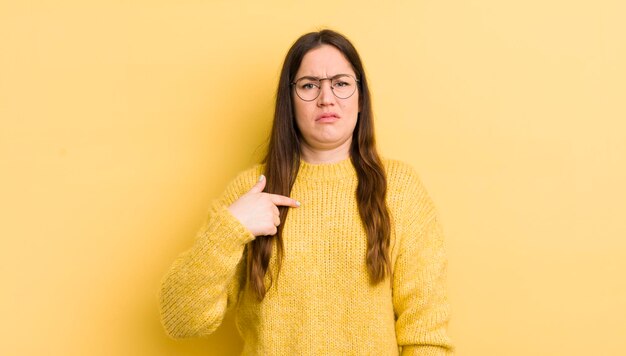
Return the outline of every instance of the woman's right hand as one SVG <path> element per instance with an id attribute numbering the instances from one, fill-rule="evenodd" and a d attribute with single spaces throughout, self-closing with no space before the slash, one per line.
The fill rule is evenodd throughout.
<path id="1" fill-rule="evenodd" d="M 285 196 L 267 193 L 262 192 L 266 184 L 265 176 L 261 175 L 259 181 L 246 193 L 228 207 L 229 212 L 233 215 L 255 236 L 275 235 L 277 231 L 277 227 L 281 224 L 278 206 L 299 207 L 300 203 L 293 199 Z"/>

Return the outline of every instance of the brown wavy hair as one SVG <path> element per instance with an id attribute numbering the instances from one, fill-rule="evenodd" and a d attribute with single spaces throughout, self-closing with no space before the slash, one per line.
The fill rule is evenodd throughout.
<path id="1" fill-rule="evenodd" d="M 365 257 L 371 283 L 376 284 L 383 281 L 387 275 L 391 274 L 391 263 L 389 255 L 390 235 L 390 217 L 385 201 L 387 186 L 386 175 L 375 145 L 373 118 L 369 88 L 361 60 L 354 46 L 345 36 L 331 30 L 325 30 L 304 34 L 292 45 L 285 58 L 279 79 L 273 123 L 267 154 L 264 159 L 266 182 L 265 192 L 289 196 L 300 166 L 302 137 L 295 121 L 293 104 L 294 96 L 291 84 L 306 53 L 324 44 L 333 46 L 341 52 L 351 64 L 359 82 L 359 116 L 353 134 L 350 152 L 350 158 L 358 177 L 358 185 L 355 193 L 360 217 L 367 235 L 367 253 Z M 288 212 L 288 207 L 279 207 L 281 223 L 274 236 L 259 236 L 247 245 L 247 275 L 252 291 L 256 293 L 259 301 L 264 299 L 266 292 L 264 280 L 272 253 L 273 244 L 277 243 L 277 264 L 279 273 L 284 252 L 282 232 Z M 273 283 L 272 273 L 269 280 Z"/>

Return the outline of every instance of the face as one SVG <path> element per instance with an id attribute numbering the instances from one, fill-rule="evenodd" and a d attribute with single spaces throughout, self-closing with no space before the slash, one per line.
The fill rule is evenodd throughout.
<path id="1" fill-rule="evenodd" d="M 317 151 L 322 150 L 329 150 L 350 145 L 353 132 L 356 126 L 359 109 L 359 89 L 355 91 L 353 95 L 345 99 L 338 98 L 332 93 L 330 80 L 322 80 L 320 95 L 312 101 L 305 101 L 296 96 L 295 85 L 292 89 L 292 99 L 294 106 L 296 123 L 302 135 L 304 142 L 308 149 Z M 294 81 L 304 77 L 330 78 L 340 74 L 348 74 L 356 77 L 354 70 L 348 61 L 338 49 L 330 45 L 323 45 L 311 50 L 305 54 L 295 77 Z"/>

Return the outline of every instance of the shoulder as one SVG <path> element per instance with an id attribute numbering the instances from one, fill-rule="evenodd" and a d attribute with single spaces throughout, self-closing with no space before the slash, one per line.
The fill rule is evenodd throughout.
<path id="1" fill-rule="evenodd" d="M 241 184 L 256 183 L 258 180 L 260 175 L 264 173 L 265 164 L 258 163 L 251 166 L 241 171 L 231 180 L 231 184 Z"/>
<path id="2" fill-rule="evenodd" d="M 397 209 L 405 214 L 416 216 L 413 214 L 430 214 L 434 212 L 434 206 L 429 194 L 422 181 L 417 171 L 413 166 L 406 162 L 394 159 L 384 158 L 382 159 L 387 179 L 387 200 L 392 210 Z"/>
<path id="3" fill-rule="evenodd" d="M 391 158 L 383 157 L 381 159 L 384 166 L 388 174 L 392 172 L 395 173 L 405 174 L 409 174 L 415 171 L 413 167 L 407 162 Z"/>
<path id="4" fill-rule="evenodd" d="M 232 178 L 225 189 L 221 199 L 223 204 L 229 205 L 252 188 L 258 181 L 260 175 L 264 173 L 265 165 L 263 164 L 256 164 L 241 171 Z"/>
<path id="5" fill-rule="evenodd" d="M 393 191 L 393 189 L 406 192 L 408 190 L 423 190 L 424 188 L 422 182 L 418 173 L 414 167 L 408 163 L 400 160 L 388 158 L 382 158 L 383 166 L 384 166 L 387 179 L 388 189 Z"/>

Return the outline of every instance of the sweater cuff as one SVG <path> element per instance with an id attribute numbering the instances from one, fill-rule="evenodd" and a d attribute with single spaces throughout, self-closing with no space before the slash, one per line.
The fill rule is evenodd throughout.
<path id="1" fill-rule="evenodd" d="M 449 356 L 453 355 L 453 351 L 449 349 L 436 346 L 428 345 L 423 345 L 417 346 L 407 345 L 402 348 L 401 356 Z"/>
<path id="2" fill-rule="evenodd" d="M 226 256 L 237 254 L 241 256 L 244 246 L 249 242 L 255 239 L 255 236 L 234 216 L 230 212 L 225 206 L 220 206 L 214 209 L 206 225 L 199 231 L 196 243 L 196 254 L 202 256 L 216 256 L 215 252 L 220 252 L 219 255 Z"/>

